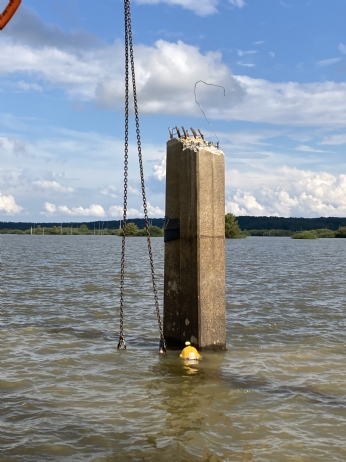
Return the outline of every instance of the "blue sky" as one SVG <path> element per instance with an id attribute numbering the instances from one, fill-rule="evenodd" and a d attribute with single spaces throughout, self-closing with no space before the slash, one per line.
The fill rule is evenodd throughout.
<path id="1" fill-rule="evenodd" d="M 194 84 L 199 80 L 224 86 L 227 96 L 219 89 L 198 84 L 197 95 L 220 140 L 226 159 L 226 211 L 241 215 L 265 215 L 295 217 L 346 216 L 346 30 L 344 24 L 346 5 L 344 0 L 178 0 L 133 0 L 132 17 L 145 174 L 150 217 L 164 216 L 165 188 L 165 152 L 169 126 L 200 127 L 211 141 L 217 141 L 194 100 Z M 0 35 L 1 58 L 0 77 L 0 221 L 79 221 L 119 219 L 122 214 L 124 87 L 123 1 L 118 0 L 23 0 L 16 15 Z M 142 217 L 139 175 L 134 132 L 131 125 L 129 213 L 131 217 Z M 6 7 L 8 0 L 0 0 L 0 11 Z"/>

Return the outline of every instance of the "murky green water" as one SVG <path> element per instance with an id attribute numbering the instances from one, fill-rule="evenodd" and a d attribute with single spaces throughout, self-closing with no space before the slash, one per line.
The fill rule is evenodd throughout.
<path id="1" fill-rule="evenodd" d="M 346 293 L 345 278 L 346 240 L 299 241 L 282 238 L 252 238 L 227 242 L 227 331 L 228 349 L 226 353 L 206 354 L 198 365 L 187 366 L 178 357 L 178 352 L 171 351 L 165 356 L 158 356 L 158 329 L 152 298 L 145 238 L 129 239 L 127 294 L 125 329 L 128 351 L 117 351 L 119 266 L 120 238 L 105 236 L 1 236 L 1 370 L 0 461 L 211 461 L 346 461 Z M 153 240 L 159 288 L 162 296 L 163 264 L 163 240 L 158 238 Z"/>

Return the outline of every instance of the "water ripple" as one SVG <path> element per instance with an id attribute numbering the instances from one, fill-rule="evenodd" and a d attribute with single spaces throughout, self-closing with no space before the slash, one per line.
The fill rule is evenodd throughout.
<path id="1" fill-rule="evenodd" d="M 1 379 L 0 460 L 9 461 L 149 461 L 305 461 L 346 461 L 346 396 L 345 387 L 346 365 L 346 338 L 344 265 L 346 250 L 343 240 L 322 240 L 303 242 L 282 238 L 252 238 L 226 242 L 227 260 L 227 331 L 228 349 L 226 353 L 206 353 L 198 365 L 185 365 L 173 350 L 163 357 L 158 355 L 158 330 L 153 300 L 145 238 L 130 239 L 126 265 L 125 329 L 128 351 L 117 351 L 118 336 L 120 239 L 112 236 L 1 236 Z M 159 295 L 162 307 L 163 257 L 163 239 L 153 239 Z"/>

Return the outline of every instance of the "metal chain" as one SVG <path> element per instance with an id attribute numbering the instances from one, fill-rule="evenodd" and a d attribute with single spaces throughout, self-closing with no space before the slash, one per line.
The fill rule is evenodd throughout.
<path id="1" fill-rule="evenodd" d="M 128 175 L 128 155 L 129 133 L 129 49 L 127 11 L 126 0 L 125 2 L 124 9 L 125 31 L 125 134 L 124 157 L 124 193 L 123 216 L 122 241 L 121 262 L 120 293 L 120 325 L 119 342 L 117 348 L 120 349 L 126 349 L 126 344 L 123 331 L 124 313 L 124 290 L 125 268 L 125 254 L 126 234 L 127 212 L 127 197 Z"/>
<path id="2" fill-rule="evenodd" d="M 125 162 L 124 185 L 124 221 L 123 234 L 122 257 L 121 280 L 121 301 L 120 314 L 121 322 L 120 336 L 118 348 L 120 348 L 123 342 L 125 349 L 126 347 L 123 332 L 123 300 L 124 278 L 125 242 L 125 229 L 127 201 L 127 180 L 128 158 L 128 115 L 129 107 L 128 103 L 129 97 L 129 58 L 130 56 L 134 105 L 139 165 L 140 171 L 143 206 L 146 228 L 148 249 L 150 262 L 152 282 L 153 288 L 155 305 L 160 335 L 160 343 L 159 347 L 160 353 L 166 352 L 166 343 L 164 337 L 157 292 L 154 266 L 150 234 L 150 225 L 148 215 L 148 211 L 145 188 L 140 132 L 137 93 L 136 87 L 134 59 L 130 4 L 130 0 L 124 0 L 125 12 L 125 50 L 126 68 L 125 91 L 126 98 L 125 109 Z"/>

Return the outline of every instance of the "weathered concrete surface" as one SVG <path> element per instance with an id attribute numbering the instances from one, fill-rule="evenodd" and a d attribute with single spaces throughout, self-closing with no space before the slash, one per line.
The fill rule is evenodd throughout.
<path id="1" fill-rule="evenodd" d="M 180 218 L 180 238 L 165 243 L 164 310 L 164 333 L 168 346 L 182 347 L 187 339 L 200 349 L 222 350 L 226 348 L 225 315 L 225 233 L 224 223 L 225 205 L 224 153 L 214 146 L 200 140 L 179 138 L 170 140 L 167 144 L 166 203 L 166 217 Z"/>

